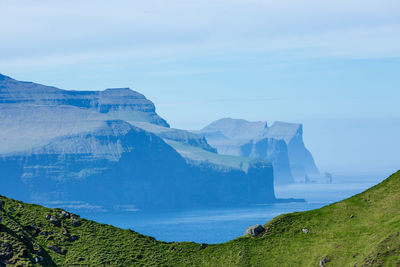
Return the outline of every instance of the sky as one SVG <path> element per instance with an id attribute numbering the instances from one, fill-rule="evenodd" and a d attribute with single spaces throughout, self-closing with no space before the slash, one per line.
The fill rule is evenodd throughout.
<path id="1" fill-rule="evenodd" d="M 219 118 L 229 117 L 272 122 L 278 120 L 303 123 L 306 143 L 321 169 L 336 172 L 368 172 L 393 171 L 400 168 L 400 144 L 398 136 L 400 129 L 400 0 L 337 0 L 333 1 L 301 0 L 262 1 L 258 0 L 186 0 L 108 1 L 0 0 L 0 72 L 19 80 L 33 81 L 66 89 L 85 90 L 100 90 L 112 87 L 129 87 L 142 93 L 156 104 L 157 110 L 174 128 L 198 129 Z"/>

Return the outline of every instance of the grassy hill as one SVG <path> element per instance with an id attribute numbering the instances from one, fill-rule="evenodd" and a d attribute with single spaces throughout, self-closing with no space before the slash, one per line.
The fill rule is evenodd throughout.
<path id="1" fill-rule="evenodd" d="M 37 265 L 58 265 L 63 266 L 84 265 L 141 266 L 139 265 L 184 266 L 192 265 L 199 266 L 317 266 L 323 258 L 324 266 L 400 266 L 400 171 L 381 183 L 362 193 L 347 199 L 316 210 L 282 215 L 269 222 L 264 226 L 266 230 L 257 237 L 241 237 L 226 243 L 214 245 L 198 244 L 189 242 L 173 243 L 161 242 L 130 230 L 125 230 L 83 219 L 59 209 L 49 209 L 38 205 L 28 204 L 2 197 L 0 199 L 3 203 L 0 214 L 2 221 L 0 232 L 0 266 L 6 262 L 22 266 Z"/>

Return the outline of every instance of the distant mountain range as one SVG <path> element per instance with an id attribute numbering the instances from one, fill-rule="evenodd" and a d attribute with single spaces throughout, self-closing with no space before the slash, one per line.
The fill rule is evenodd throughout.
<path id="1" fill-rule="evenodd" d="M 273 185 L 273 165 L 277 168 L 286 161 L 279 160 L 282 154 L 290 157 L 290 146 L 295 137 L 289 138 L 288 144 L 278 138 L 266 138 L 277 147 L 272 150 L 276 158 L 263 156 L 254 134 L 244 135 L 237 131 L 247 142 L 249 153 L 225 153 L 209 134 L 231 136 L 228 130 L 212 133 L 205 128 L 200 134 L 171 128 L 167 122 L 157 114 L 153 103 L 141 94 L 126 88 L 107 89 L 103 91 L 69 91 L 30 82 L 21 82 L 0 74 L 0 194 L 24 200 L 70 208 L 84 208 L 98 210 L 120 210 L 136 208 L 168 208 L 252 204 L 276 202 Z M 264 131 L 266 126 L 260 127 L 261 123 L 249 123 L 251 129 Z M 288 177 L 283 183 L 293 182 Z M 289 151 L 284 154 L 280 149 Z"/>
<path id="2" fill-rule="evenodd" d="M 280 122 L 276 122 L 269 128 L 267 122 L 251 122 L 241 119 L 224 118 L 214 122 L 197 132 L 205 137 L 210 145 L 217 148 L 218 153 L 230 155 L 265 159 L 273 164 L 276 184 L 289 184 L 294 182 L 294 177 L 298 181 L 304 181 L 304 177 L 315 175 L 319 173 L 311 154 L 304 144 L 303 139 L 303 128 L 301 124 Z"/>

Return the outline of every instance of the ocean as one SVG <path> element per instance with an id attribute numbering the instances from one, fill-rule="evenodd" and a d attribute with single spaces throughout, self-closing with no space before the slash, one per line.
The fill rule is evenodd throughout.
<path id="1" fill-rule="evenodd" d="M 335 175 L 332 184 L 295 184 L 287 186 L 279 186 L 275 188 L 277 198 L 304 198 L 306 202 L 267 204 L 252 205 L 237 207 L 227 207 L 200 209 L 170 210 L 139 210 L 127 212 L 80 212 L 81 216 L 99 222 L 113 225 L 124 229 L 128 228 L 145 235 L 154 236 L 157 240 L 168 241 L 190 241 L 209 244 L 226 242 L 243 235 L 247 227 L 256 224 L 264 224 L 273 218 L 281 214 L 314 209 L 339 201 L 361 192 L 378 183 L 388 176 L 387 174 L 373 175 Z"/>

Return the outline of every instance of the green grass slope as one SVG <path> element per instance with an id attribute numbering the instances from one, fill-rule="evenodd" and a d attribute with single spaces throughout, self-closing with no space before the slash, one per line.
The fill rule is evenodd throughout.
<path id="1" fill-rule="evenodd" d="M 122 266 L 294 266 L 318 266 L 321 260 L 325 258 L 323 266 L 400 266 L 400 171 L 381 183 L 362 193 L 347 199 L 316 210 L 282 215 L 267 223 L 264 232 L 257 237 L 242 237 L 226 243 L 208 246 L 189 242 L 173 243 L 161 242 L 130 230 L 125 230 L 83 219 L 71 214 L 63 215 L 61 209 L 48 209 L 37 205 L 27 204 L 2 197 L 0 199 L 4 204 L 0 214 L 3 222 L 0 231 L 0 266 L 7 263 L 23 266 L 40 265 L 49 266 L 53 265 L 66 266 L 99 266 L 103 265 Z M 50 222 L 50 217 L 56 218 L 60 224 Z M 308 229 L 305 234 L 302 229 Z"/>

